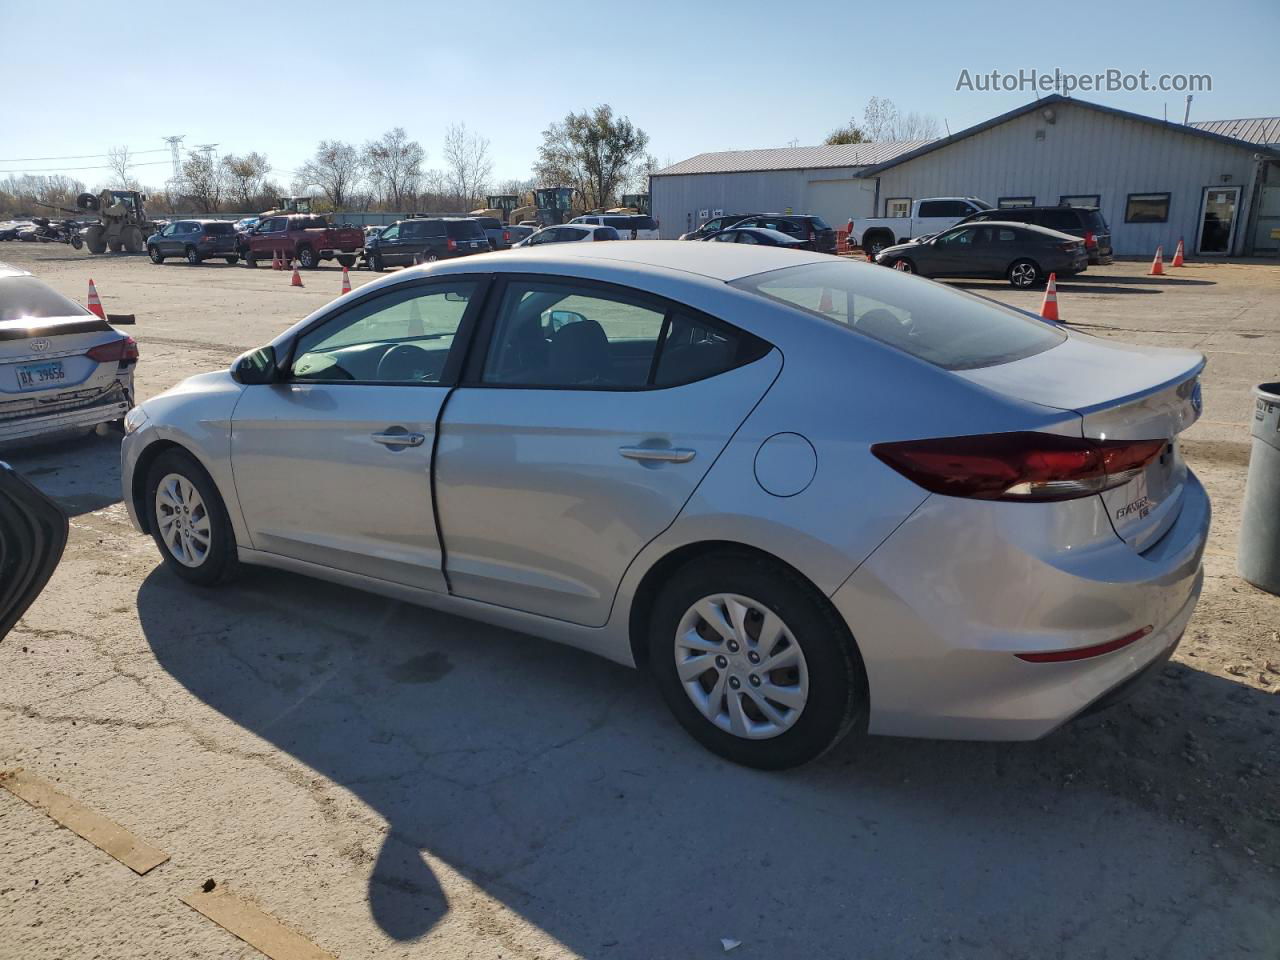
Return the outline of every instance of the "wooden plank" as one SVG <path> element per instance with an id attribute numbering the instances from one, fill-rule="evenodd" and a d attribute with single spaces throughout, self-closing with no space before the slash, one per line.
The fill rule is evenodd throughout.
<path id="1" fill-rule="evenodd" d="M 102 815 L 58 791 L 51 783 L 20 768 L 0 772 L 0 785 L 62 825 L 90 842 L 141 876 L 169 859 L 169 854 L 146 843 L 124 828 Z"/>
<path id="2" fill-rule="evenodd" d="M 336 960 L 333 956 L 250 903 L 240 899 L 220 886 L 210 891 L 199 890 L 179 897 L 184 903 L 274 960 Z"/>

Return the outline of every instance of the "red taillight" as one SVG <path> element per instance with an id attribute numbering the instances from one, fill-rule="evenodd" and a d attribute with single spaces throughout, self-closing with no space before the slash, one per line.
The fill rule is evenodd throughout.
<path id="1" fill-rule="evenodd" d="M 1095 645 L 1065 650 L 1035 653 L 1019 653 L 1014 655 L 1019 659 L 1034 663 L 1064 662 L 1091 658 L 1113 652 L 1140 640 L 1153 633 L 1153 625 L 1147 625 L 1138 630 L 1116 639 Z"/>
<path id="2" fill-rule="evenodd" d="M 456 251 L 457 247 L 456 241 L 452 238 L 447 238 L 447 250 L 451 252 Z"/>
<path id="3" fill-rule="evenodd" d="M 1091 249 L 1096 248 L 1097 244 L 1096 237 L 1092 231 L 1086 231 L 1084 235 L 1084 244 L 1087 249 Z"/>
<path id="4" fill-rule="evenodd" d="M 128 336 L 93 347 L 85 353 L 88 358 L 99 363 L 136 361 L 139 356 L 138 348 L 135 340 Z"/>
<path id="5" fill-rule="evenodd" d="M 510 243 L 511 237 L 509 231 L 503 231 L 503 239 L 504 243 Z"/>
<path id="6" fill-rule="evenodd" d="M 1052 502 L 1089 496 L 1128 483 L 1165 450 L 1167 440 L 1120 441 L 1096 440 L 1027 432 L 875 444 L 870 450 L 883 462 L 927 490 L 944 495 L 978 499 L 1029 502 Z"/>

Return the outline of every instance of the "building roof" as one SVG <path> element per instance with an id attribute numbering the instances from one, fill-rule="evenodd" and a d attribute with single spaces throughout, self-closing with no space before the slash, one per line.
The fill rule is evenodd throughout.
<path id="1" fill-rule="evenodd" d="M 949 136 L 928 142 L 921 146 L 876 164 L 859 172 L 860 177 L 873 176 L 885 170 L 995 127 L 1035 110 L 1041 110 L 1057 104 L 1072 105 L 1161 127 L 1182 133 L 1242 148 L 1260 150 L 1280 159 L 1280 152 L 1255 142 L 1192 125 L 1173 123 L 1148 116 L 1058 94 L 1053 94 L 1036 100 Z"/>
<path id="2" fill-rule="evenodd" d="M 1280 145 L 1280 117 L 1262 117 L 1238 119 L 1194 122 L 1191 126 L 1208 132 L 1260 145 Z"/>
<path id="3" fill-rule="evenodd" d="M 908 140 L 840 145 L 826 145 L 786 148 L 774 148 L 703 153 L 655 172 L 652 176 L 664 176 L 688 174 L 727 173 L 851 167 L 867 166 L 886 162 L 900 155 L 927 145 L 931 140 Z"/>

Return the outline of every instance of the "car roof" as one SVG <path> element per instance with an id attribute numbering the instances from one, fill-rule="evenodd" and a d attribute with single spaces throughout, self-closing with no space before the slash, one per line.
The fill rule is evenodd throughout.
<path id="1" fill-rule="evenodd" d="M 1090 212 L 1097 212 L 1100 208 L 1096 206 L 1079 206 L 1060 204 L 1056 205 L 1035 205 L 1005 209 L 1015 209 L 1021 211 L 1060 211 L 1064 210 Z M 979 211 L 971 216 L 980 216 L 1003 212 L 999 209 Z"/>
<path id="2" fill-rule="evenodd" d="M 619 244 L 587 244 L 543 245 L 507 252 L 484 263 L 486 270 L 519 272 L 526 263 L 550 264 L 560 263 L 569 268 L 579 261 L 607 262 L 621 267 L 630 263 L 727 282 L 780 268 L 831 259 L 823 254 L 808 254 L 782 248 L 735 244 L 687 243 L 670 240 L 637 240 Z M 475 272 L 477 266 L 463 258 L 434 264 L 431 273 L 454 272 Z"/>
<path id="3" fill-rule="evenodd" d="M 758 233 L 781 239 L 789 243 L 798 243 L 803 242 L 788 234 L 771 228 L 763 227 L 733 225 L 720 231 L 716 235 L 722 233 L 743 232 Z"/>
<path id="4" fill-rule="evenodd" d="M 1071 240 L 1078 240 L 1078 238 L 1054 229 L 1035 224 L 1018 221 L 989 221 L 985 220 L 980 222 L 982 226 L 1007 227 L 1013 229 L 1025 230 L 1046 235 L 1060 237 Z M 954 227 L 974 226 L 976 222 L 966 222 L 954 224 Z M 949 230 L 954 228 L 946 228 Z"/>

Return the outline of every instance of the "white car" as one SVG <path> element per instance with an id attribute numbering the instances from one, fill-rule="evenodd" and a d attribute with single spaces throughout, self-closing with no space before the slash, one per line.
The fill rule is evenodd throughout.
<path id="1" fill-rule="evenodd" d="M 133 381 L 138 352 L 136 341 L 52 289 L 27 272 L 0 262 L 0 443 L 123 421 L 133 402 Z"/>
<path id="2" fill-rule="evenodd" d="M 651 217 L 644 215 L 610 214 L 591 214 L 578 217 L 569 222 L 576 224 L 588 224 L 602 226 L 611 226 L 617 230 L 620 239 L 659 239 L 658 224 Z"/>
<path id="3" fill-rule="evenodd" d="M 564 642 L 649 671 L 678 720 L 705 746 L 739 763 L 776 769 L 817 757 L 849 731 L 946 738 L 1036 739 L 1160 667 L 1180 640 L 1200 592 L 1211 505 L 1178 451 L 1178 435 L 1200 415 L 1200 353 L 1099 340 L 930 280 L 825 255 L 745 244 L 652 242 L 560 245 L 402 270 L 332 302 L 224 371 L 201 374 L 129 412 L 122 449 L 123 498 L 135 523 L 152 534 L 169 570 L 194 584 L 214 585 L 248 563 L 288 569 Z M 522 690 L 532 711 L 540 696 L 565 694 Z"/>
<path id="4" fill-rule="evenodd" d="M 515 249 L 548 244 L 556 244 L 589 241 L 607 241 L 620 239 L 618 232 L 612 227 L 572 223 L 556 226 L 549 226 L 537 231 L 514 245 Z"/>

